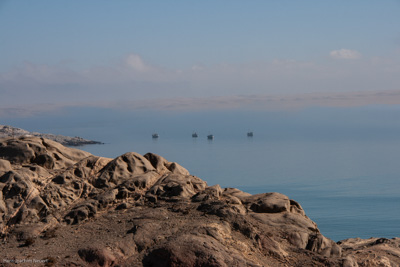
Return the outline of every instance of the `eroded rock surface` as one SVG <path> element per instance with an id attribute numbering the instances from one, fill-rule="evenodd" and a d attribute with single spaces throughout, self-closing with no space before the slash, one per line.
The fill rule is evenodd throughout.
<path id="1" fill-rule="evenodd" d="M 191 174 L 183 167 L 151 152 L 143 156 L 133 152 L 127 153 L 114 159 L 98 157 L 82 151 L 65 147 L 49 140 L 35 137 L 0 140 L 0 227 L 1 233 L 0 254 L 3 258 L 0 266 L 13 266 L 12 260 L 41 260 L 49 266 L 252 266 L 400 266 L 400 239 L 349 239 L 337 243 L 323 236 L 314 222 L 307 217 L 300 204 L 286 196 L 278 193 L 251 195 L 234 188 L 222 188 L 218 185 L 208 186 L 206 182 Z"/>

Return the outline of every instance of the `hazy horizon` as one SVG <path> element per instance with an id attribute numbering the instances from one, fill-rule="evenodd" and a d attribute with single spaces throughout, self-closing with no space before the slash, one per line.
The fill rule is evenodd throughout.
<path id="1" fill-rule="evenodd" d="M 132 110 L 172 110 L 184 112 L 207 110 L 274 110 L 301 109 L 314 106 L 345 107 L 372 105 L 400 105 L 400 33 L 398 29 L 400 1 L 341 1 L 329 2 L 313 0 L 299 1 L 204 1 L 196 3 L 181 1 L 170 3 L 162 1 L 86 1 L 82 2 L 39 0 L 33 4 L 28 0 L 14 1 L 2 0 L 0 4 L 0 36 L 2 53 L 0 63 L 0 117 L 34 116 L 48 112 L 61 112 L 67 107 L 93 107 Z"/>

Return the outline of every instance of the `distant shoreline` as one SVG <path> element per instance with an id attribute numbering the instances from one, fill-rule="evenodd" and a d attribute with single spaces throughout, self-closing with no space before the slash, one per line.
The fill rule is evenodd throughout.
<path id="1" fill-rule="evenodd" d="M 0 138 L 30 136 L 45 138 L 58 142 L 66 146 L 80 146 L 98 144 L 104 144 L 103 142 L 86 139 L 77 136 L 73 137 L 60 135 L 50 134 L 46 134 L 35 132 L 30 132 L 26 130 L 19 128 L 11 126 L 5 125 L 0 125 Z"/>

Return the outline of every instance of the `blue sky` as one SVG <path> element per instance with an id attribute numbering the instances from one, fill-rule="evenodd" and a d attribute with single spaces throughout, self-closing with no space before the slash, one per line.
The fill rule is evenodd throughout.
<path id="1" fill-rule="evenodd" d="M 354 101 L 359 105 L 375 103 L 400 104 L 400 46 L 400 1 L 387 0 L 383 1 L 362 0 L 348 1 L 257 1 L 106 1 L 100 0 L 72 1 L 50 0 L 0 0 L 0 103 L 3 113 L 12 110 L 23 110 L 27 112 L 58 107 L 79 105 L 112 107 L 159 106 L 178 108 L 194 106 L 198 108 L 238 107 L 244 97 L 248 106 L 252 106 L 253 99 L 306 99 L 302 105 L 325 105 L 326 99 L 340 96 L 347 101 L 329 103 L 329 105 L 350 105 L 356 96 L 362 96 L 363 100 Z M 325 97 L 324 104 L 315 99 L 314 94 Z M 258 103 L 258 107 L 269 107 L 268 102 Z M 275 100 L 273 107 L 280 106 Z"/>

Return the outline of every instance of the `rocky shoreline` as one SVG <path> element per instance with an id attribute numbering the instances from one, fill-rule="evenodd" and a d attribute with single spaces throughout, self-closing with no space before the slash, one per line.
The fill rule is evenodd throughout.
<path id="1" fill-rule="evenodd" d="M 60 143 L 66 146 L 80 146 L 94 144 L 103 144 L 102 142 L 85 139 L 77 136 L 73 137 L 65 136 L 62 135 L 46 134 L 35 132 L 30 132 L 26 130 L 19 128 L 6 125 L 0 125 L 0 138 L 12 137 L 31 136 L 32 136 L 49 139 Z"/>
<path id="2" fill-rule="evenodd" d="M 209 186 L 205 181 L 189 173 L 185 168 L 158 155 L 150 153 L 143 156 L 132 151 L 114 159 L 99 157 L 77 149 L 69 148 L 50 140 L 36 137 L 0 138 L 0 266 L 12 266 L 16 263 L 39 266 L 240 266 L 400 266 L 400 238 L 347 239 L 336 243 L 320 233 L 316 223 L 307 217 L 300 204 L 286 196 L 275 192 L 252 195 L 234 188 L 222 188 L 218 185 Z"/>

